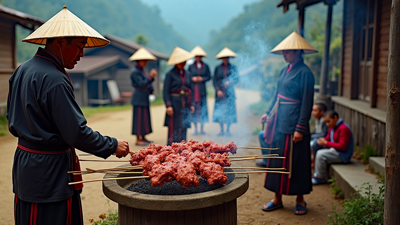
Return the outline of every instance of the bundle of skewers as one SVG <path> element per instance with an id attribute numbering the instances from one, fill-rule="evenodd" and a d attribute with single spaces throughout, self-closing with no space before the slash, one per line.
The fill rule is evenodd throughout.
<path id="1" fill-rule="evenodd" d="M 181 184 L 183 188 L 199 185 L 199 175 L 207 181 L 209 185 L 220 184 L 225 184 L 228 179 L 226 174 L 233 173 L 280 173 L 289 174 L 289 172 L 285 172 L 285 168 L 268 168 L 246 167 L 231 167 L 231 161 L 247 160 L 263 158 L 283 159 L 286 157 L 280 157 L 276 154 L 272 154 L 259 156 L 229 156 L 227 153 L 236 154 L 238 148 L 250 148 L 248 147 L 237 147 L 235 143 L 231 142 L 224 145 L 214 143 L 211 141 L 205 141 L 201 144 L 197 141 L 191 140 L 187 142 L 174 143 L 170 146 L 163 146 L 155 144 L 150 144 L 148 148 L 144 148 L 137 152 L 131 152 L 131 158 L 129 161 L 132 166 L 106 169 L 95 170 L 89 168 L 85 171 L 70 171 L 70 173 L 77 174 L 104 173 L 135 174 L 143 176 L 111 178 L 114 179 L 148 179 L 149 177 L 152 186 L 161 186 L 167 182 L 175 180 Z M 256 169 L 255 171 L 239 172 L 224 172 L 224 168 L 235 169 L 247 169 L 252 170 Z M 80 183 L 107 180 L 107 179 L 92 180 L 80 181 Z M 276 148 L 266 148 L 269 150 L 276 150 Z M 76 182 L 70 183 L 70 186 L 79 182 Z"/>

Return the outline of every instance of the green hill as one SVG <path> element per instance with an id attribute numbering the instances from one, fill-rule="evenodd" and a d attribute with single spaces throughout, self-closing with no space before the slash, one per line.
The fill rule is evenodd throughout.
<path id="1" fill-rule="evenodd" d="M 3 0 L 2 4 L 6 6 L 32 15 L 47 20 L 61 10 L 64 4 L 67 4 L 68 9 L 103 35 L 110 34 L 129 40 L 134 41 L 137 34 L 142 34 L 148 41 L 147 46 L 163 53 L 167 54 L 171 53 L 176 44 L 184 48 L 190 47 L 189 41 L 175 31 L 172 26 L 164 22 L 160 15 L 160 11 L 156 6 L 151 7 L 143 3 L 139 0 L 116 0 L 112 1 L 106 0 L 70 0 L 66 1 L 56 0 Z M 19 42 L 30 33 L 23 29 L 18 29 L 17 35 L 18 51 L 18 60 L 21 62 L 30 58 L 37 47 L 32 45 Z"/>

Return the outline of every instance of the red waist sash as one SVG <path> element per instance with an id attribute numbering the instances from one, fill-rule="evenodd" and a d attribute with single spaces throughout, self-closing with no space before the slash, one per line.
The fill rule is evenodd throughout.
<path id="1" fill-rule="evenodd" d="M 268 115 L 266 121 L 266 125 L 264 134 L 265 142 L 269 144 L 272 144 L 276 127 L 277 118 L 279 106 L 281 104 L 300 104 L 301 102 L 300 100 L 289 98 L 284 96 L 280 94 L 277 95 L 277 100 L 274 106 Z"/>
<path id="2" fill-rule="evenodd" d="M 71 162 L 71 166 L 72 170 L 76 171 L 80 171 L 80 164 L 78 156 L 76 155 L 75 148 L 72 147 L 68 149 L 63 150 L 49 151 L 44 151 L 31 149 L 27 147 L 23 146 L 19 143 L 18 144 L 18 148 L 20 148 L 20 149 L 31 153 L 40 154 L 44 154 L 51 155 L 67 153 L 71 151 L 72 153 Z M 73 181 L 75 182 L 82 181 L 82 175 L 73 175 Z M 80 190 L 83 188 L 83 184 L 82 183 L 80 184 L 75 184 L 74 187 L 75 190 Z"/>

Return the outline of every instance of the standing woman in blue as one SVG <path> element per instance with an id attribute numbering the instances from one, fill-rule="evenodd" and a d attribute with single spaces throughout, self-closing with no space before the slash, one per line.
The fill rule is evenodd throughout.
<path id="1" fill-rule="evenodd" d="M 230 136 L 230 125 L 237 122 L 236 110 L 234 85 L 236 85 L 239 80 L 237 68 L 229 62 L 229 58 L 232 58 L 238 55 L 229 49 L 230 48 L 225 47 L 218 55 L 217 53 L 216 59 L 222 59 L 222 63 L 215 68 L 213 80 L 213 84 L 216 92 L 215 97 L 215 101 L 213 117 L 213 122 L 216 122 L 220 124 L 221 130 L 219 136 L 225 135 Z M 226 133 L 224 131 L 224 124 L 227 124 Z"/>
<path id="2" fill-rule="evenodd" d="M 136 145 L 143 146 L 148 145 L 151 141 L 147 140 L 144 136 L 152 132 L 150 113 L 149 106 L 149 95 L 153 93 L 154 90 L 152 84 L 157 73 L 156 69 L 152 69 L 148 76 L 145 71 L 148 60 L 156 60 L 156 57 L 149 52 L 143 47 L 142 47 L 133 54 L 129 59 L 131 61 L 136 61 L 137 63 L 133 69 L 131 73 L 131 77 L 132 85 L 134 89 L 131 102 L 133 107 L 132 134 L 137 136 Z"/>
<path id="3" fill-rule="evenodd" d="M 181 142 L 182 140 L 186 140 L 187 132 L 187 128 L 189 128 L 191 123 L 190 114 L 194 112 L 194 106 L 192 106 L 191 74 L 184 69 L 187 60 L 192 58 L 195 56 L 187 51 L 176 46 L 171 55 L 167 63 L 169 65 L 175 65 L 166 75 L 164 82 L 163 96 L 166 107 L 166 114 L 164 126 L 168 126 L 168 139 L 167 144 L 170 145 L 174 142 Z"/>
<path id="4" fill-rule="evenodd" d="M 260 208 L 265 211 L 271 211 L 283 207 L 282 200 L 282 195 L 297 195 L 294 211 L 295 215 L 303 215 L 307 213 L 306 204 L 303 196 L 312 192 L 311 176 L 310 137 L 309 122 L 313 105 L 314 87 L 314 77 L 308 66 L 304 64 L 302 56 L 304 54 L 318 52 L 305 39 L 295 32 L 293 32 L 270 52 L 274 53 L 282 54 L 284 59 L 289 65 L 283 69 L 280 73 L 277 85 L 277 90 L 270 107 L 261 118 L 262 124 L 266 119 L 266 130 L 259 133 L 260 143 L 261 147 L 278 147 L 279 151 L 270 151 L 286 158 L 284 159 L 268 159 L 266 162 L 266 167 L 271 168 L 284 168 L 291 174 L 277 174 L 267 173 L 265 180 L 265 188 L 275 193 L 274 198 Z"/>
<path id="5" fill-rule="evenodd" d="M 199 134 L 197 128 L 197 123 L 201 124 L 200 125 L 200 134 L 205 134 L 204 129 L 204 123 L 208 122 L 207 94 L 206 87 L 206 82 L 210 80 L 211 78 L 210 70 L 207 64 L 202 61 L 202 57 L 207 57 L 206 53 L 200 46 L 196 46 L 191 52 L 195 57 L 196 61 L 190 65 L 188 69 L 192 77 L 191 79 L 192 83 L 192 88 L 193 92 L 192 94 L 193 104 L 195 108 L 193 115 L 193 121 L 195 130 L 194 135 Z"/>

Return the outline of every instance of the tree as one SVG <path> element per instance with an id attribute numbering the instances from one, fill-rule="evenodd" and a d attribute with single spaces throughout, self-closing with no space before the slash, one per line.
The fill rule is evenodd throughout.
<path id="1" fill-rule="evenodd" d="M 148 39 L 142 34 L 138 34 L 135 38 L 135 39 L 134 41 L 139 44 L 143 46 L 146 46 L 148 42 Z"/>

